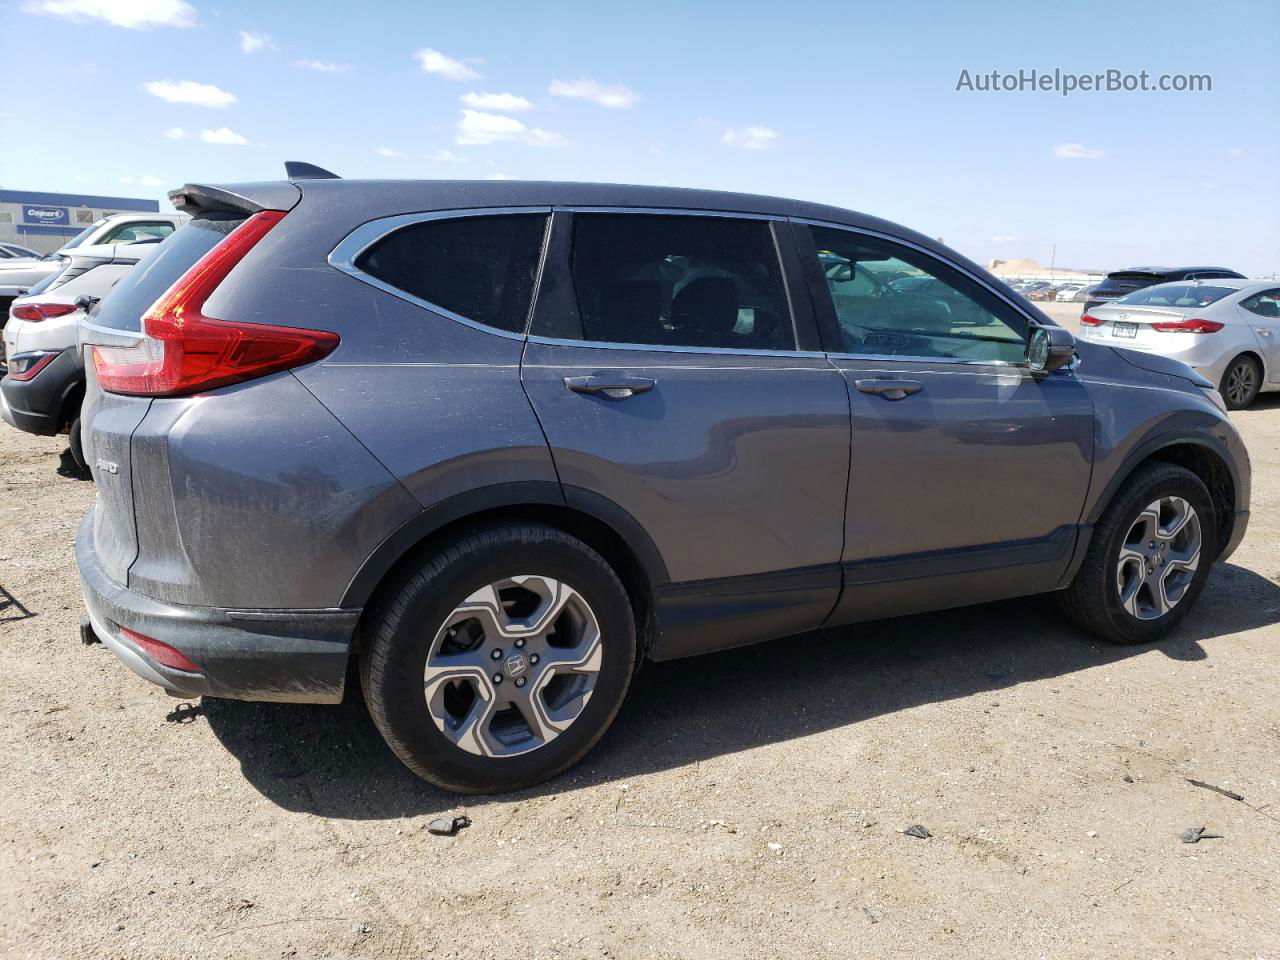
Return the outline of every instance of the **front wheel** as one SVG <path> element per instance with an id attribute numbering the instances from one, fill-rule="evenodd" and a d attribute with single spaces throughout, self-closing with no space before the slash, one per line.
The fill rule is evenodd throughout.
<path id="1" fill-rule="evenodd" d="M 1153 463 L 1139 469 L 1119 490 L 1095 527 L 1086 556 L 1071 585 L 1057 597 L 1066 616 L 1082 628 L 1116 642 L 1132 644 L 1158 640 L 1175 627 L 1191 609 L 1204 586 L 1217 551 L 1215 514 L 1212 499 L 1202 480 L 1191 471 L 1173 464 Z"/>
<path id="2" fill-rule="evenodd" d="M 362 660 L 362 685 L 375 724 L 398 757 L 422 778 L 458 793 L 487 793 L 519 789 L 552 777 L 580 759 L 605 732 L 623 701 L 634 669 L 637 647 L 634 620 L 628 596 L 613 569 L 591 547 L 555 528 L 530 523 L 485 529 L 447 543 L 412 573 L 376 617 Z"/>

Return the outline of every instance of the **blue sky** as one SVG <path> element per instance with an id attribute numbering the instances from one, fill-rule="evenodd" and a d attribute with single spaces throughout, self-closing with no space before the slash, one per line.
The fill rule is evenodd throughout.
<path id="1" fill-rule="evenodd" d="M 423 4 L 212 3 L 199 0 L 0 0 L 0 27 L 11 61 L 9 93 L 0 104 L 0 187 L 155 197 L 186 181 L 226 182 L 280 177 L 283 159 L 308 159 L 348 177 L 578 179 L 710 187 L 820 200 L 883 216 L 936 236 L 974 258 L 1029 256 L 1067 266 L 1113 268 L 1144 263 L 1221 263 L 1258 276 L 1280 271 L 1280 7 L 1272 0 L 1219 3 L 992 4 L 707 2 Z M 1056 68 L 1079 74 L 1107 71 L 1211 75 L 1211 93 L 957 92 L 959 74 Z"/>

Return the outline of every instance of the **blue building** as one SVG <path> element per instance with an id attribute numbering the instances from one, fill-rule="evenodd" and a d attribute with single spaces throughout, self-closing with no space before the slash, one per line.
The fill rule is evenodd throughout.
<path id="1" fill-rule="evenodd" d="M 131 212 L 159 212 L 159 204 L 156 200 L 0 189 L 0 241 L 12 242 L 43 252 L 52 251 L 99 219 L 114 213 Z"/>

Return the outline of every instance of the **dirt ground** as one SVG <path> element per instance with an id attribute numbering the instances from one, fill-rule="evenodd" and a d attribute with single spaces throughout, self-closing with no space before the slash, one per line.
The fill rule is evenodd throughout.
<path id="1" fill-rule="evenodd" d="M 77 642 L 80 603 L 71 542 L 94 488 L 55 473 L 63 443 L 0 428 L 0 583 L 12 598 L 0 610 L 0 903 L 0 955 L 16 958 L 481 958 L 1164 957 L 1280 960 L 1280 396 L 1234 416 L 1252 451 L 1255 483 L 1251 530 L 1239 552 L 1216 569 L 1201 603 L 1172 639 L 1155 647 L 1114 647 L 1066 627 L 1042 598 L 859 626 L 644 670 L 612 731 L 579 767 L 546 786 L 507 797 L 460 801 L 413 778 L 380 741 L 357 694 L 338 707 L 298 707 L 206 700 L 189 710 L 131 674 L 103 649 Z M 456 810 L 475 821 L 453 839 L 427 834 L 427 821 Z M 1222 838 L 1180 843 L 1183 829 L 1204 826 Z M 1242 801 L 1190 784 L 1188 777 L 1235 791 Z M 920 840 L 899 832 L 918 822 L 933 835 Z"/>

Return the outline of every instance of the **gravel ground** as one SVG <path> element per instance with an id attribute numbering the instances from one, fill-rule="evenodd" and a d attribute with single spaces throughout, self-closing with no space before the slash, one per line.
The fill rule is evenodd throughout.
<path id="1" fill-rule="evenodd" d="M 538 790 L 463 803 L 414 779 L 381 743 L 357 694 L 339 707 L 298 707 L 206 700 L 187 708 L 131 675 L 100 647 L 81 647 L 72 538 L 93 486 L 55 474 L 62 443 L 0 428 L 0 585 L 2 648 L 0 754 L 0 955 L 17 958 L 493 957 L 498 958 L 1155 957 L 1280 959 L 1280 591 L 1280 396 L 1235 416 L 1255 459 L 1254 515 L 1248 539 L 1229 563 L 1217 567 L 1201 603 L 1172 639 L 1156 647 L 1122 648 L 1068 629 L 1041 598 L 859 626 L 644 670 L 612 731 L 577 769 Z M 453 839 L 427 834 L 428 820 L 458 810 L 475 822 Z M 1183 829 L 1203 826 L 1223 838 L 1180 843 Z M 1189 784 L 1188 777 L 1227 788 L 1243 801 Z M 933 837 L 919 840 L 900 831 L 919 822 Z"/>

